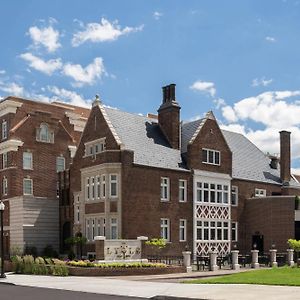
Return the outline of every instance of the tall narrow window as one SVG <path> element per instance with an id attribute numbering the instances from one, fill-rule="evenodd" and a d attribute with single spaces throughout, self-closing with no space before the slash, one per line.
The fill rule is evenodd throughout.
<path id="1" fill-rule="evenodd" d="M 110 174 L 110 197 L 117 197 L 117 175 L 113 174 Z"/>
<path id="2" fill-rule="evenodd" d="M 78 223 L 76 224 L 80 223 L 80 207 L 81 206 L 77 205 L 75 207 L 75 223 Z"/>
<path id="3" fill-rule="evenodd" d="M 98 176 L 96 177 L 97 185 L 97 199 L 99 199 L 101 195 L 100 191 L 101 193 L 101 183 L 100 176 Z"/>
<path id="4" fill-rule="evenodd" d="M 33 193 L 32 179 L 24 178 L 23 181 L 23 194 L 26 195 L 32 195 Z"/>
<path id="5" fill-rule="evenodd" d="M 41 142 L 52 143 L 54 142 L 54 133 L 53 131 L 49 129 L 48 124 L 44 123 L 42 123 L 38 129 L 37 127 L 36 136 L 36 140 Z"/>
<path id="6" fill-rule="evenodd" d="M 91 188 L 90 193 L 91 191 L 90 199 L 93 200 L 95 199 L 95 177 L 91 177 L 90 179 L 91 181 L 91 185 L 90 190 Z"/>
<path id="7" fill-rule="evenodd" d="M 238 239 L 238 223 L 236 222 L 232 222 L 231 225 L 231 237 L 233 242 L 236 242 Z"/>
<path id="8" fill-rule="evenodd" d="M 7 138 L 7 122 L 8 121 L 4 120 L 2 122 L 2 140 Z"/>
<path id="9" fill-rule="evenodd" d="M 3 177 L 2 182 L 2 192 L 3 196 L 6 196 L 8 193 L 8 182 L 6 177 Z"/>
<path id="10" fill-rule="evenodd" d="M 8 153 L 6 152 L 5 151 L 2 155 L 2 168 L 4 169 L 8 167 Z"/>
<path id="11" fill-rule="evenodd" d="M 170 241 L 170 220 L 165 218 L 162 218 L 160 223 L 161 233 L 161 238 L 165 239 L 166 241 Z"/>
<path id="12" fill-rule="evenodd" d="M 88 201 L 90 198 L 90 178 L 88 178 L 90 177 L 86 178 L 86 200 Z"/>
<path id="13" fill-rule="evenodd" d="M 102 175 L 101 178 L 101 197 L 104 198 L 106 197 L 106 175 Z"/>
<path id="14" fill-rule="evenodd" d="M 56 160 L 56 171 L 59 172 L 64 171 L 65 169 L 65 158 L 61 156 L 59 157 L 57 157 Z"/>
<path id="15" fill-rule="evenodd" d="M 104 236 L 106 236 L 106 222 L 105 218 L 102 218 L 102 231 L 103 229 L 102 234 Z"/>
<path id="16" fill-rule="evenodd" d="M 111 227 L 111 239 L 117 239 L 118 234 L 117 227 L 117 219 L 115 218 L 111 218 L 111 223 L 110 221 L 111 225 L 110 223 Z"/>
<path id="17" fill-rule="evenodd" d="M 23 152 L 23 169 L 30 170 L 34 169 L 33 168 L 32 159 L 32 153 L 30 152 Z"/>
<path id="18" fill-rule="evenodd" d="M 187 180 L 184 180 L 180 179 L 179 182 L 179 201 L 182 202 L 186 202 L 187 200 Z"/>
<path id="19" fill-rule="evenodd" d="M 161 177 L 161 201 L 169 201 L 169 178 L 165 177 Z"/>
<path id="20" fill-rule="evenodd" d="M 183 242 L 186 241 L 186 226 L 187 222 L 186 219 L 180 219 L 179 222 L 179 241 Z"/>
<path id="21" fill-rule="evenodd" d="M 237 206 L 238 204 L 238 187 L 236 186 L 232 186 L 231 191 L 231 202 L 232 206 Z"/>

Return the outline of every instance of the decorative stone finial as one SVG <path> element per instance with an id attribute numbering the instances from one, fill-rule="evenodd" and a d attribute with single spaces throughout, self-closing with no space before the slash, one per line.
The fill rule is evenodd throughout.
<path id="1" fill-rule="evenodd" d="M 96 94 L 95 97 L 95 99 L 92 104 L 92 107 L 97 106 L 95 105 L 100 105 L 101 103 L 101 102 L 100 98 L 98 94 Z"/>

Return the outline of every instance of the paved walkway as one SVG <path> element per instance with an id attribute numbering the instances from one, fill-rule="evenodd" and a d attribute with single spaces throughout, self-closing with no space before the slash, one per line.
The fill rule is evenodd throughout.
<path id="1" fill-rule="evenodd" d="M 211 285 L 191 284 L 169 283 L 162 282 L 140 281 L 129 280 L 118 278 L 90 277 L 77 277 L 73 276 L 65 277 L 22 275 L 8 274 L 6 279 L 0 279 L 0 282 L 14 283 L 15 285 L 60 289 L 65 290 L 86 292 L 102 294 L 125 296 L 132 296 L 148 298 L 160 295 L 165 296 L 181 297 L 185 299 L 193 298 L 196 299 L 237 300 L 255 300 L 259 299 L 268 300 L 292 300 L 299 299 L 300 291 L 299 287 L 260 286 L 258 285 Z"/>

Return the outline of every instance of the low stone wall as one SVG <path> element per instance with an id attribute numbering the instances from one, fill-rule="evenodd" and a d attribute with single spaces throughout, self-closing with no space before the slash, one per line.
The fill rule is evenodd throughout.
<path id="1" fill-rule="evenodd" d="M 186 268 L 181 266 L 170 266 L 163 268 L 153 268 L 149 267 L 145 268 L 110 268 L 88 267 L 74 267 L 68 266 L 69 275 L 78 276 L 118 276 L 141 275 L 156 275 L 163 274 L 178 273 L 182 273 L 186 272 Z"/>

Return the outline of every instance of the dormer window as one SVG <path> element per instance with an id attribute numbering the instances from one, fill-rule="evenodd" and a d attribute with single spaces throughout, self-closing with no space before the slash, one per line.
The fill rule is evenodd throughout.
<path id="1" fill-rule="evenodd" d="M 2 122 L 2 140 L 7 139 L 7 122 L 8 121 L 4 120 Z"/>
<path id="2" fill-rule="evenodd" d="M 220 165 L 221 158 L 221 154 L 220 151 L 208 149 L 203 148 L 202 151 L 202 162 L 208 164 L 216 165 Z"/>
<path id="3" fill-rule="evenodd" d="M 99 139 L 85 143 L 85 156 L 90 156 L 95 155 L 104 151 L 105 151 L 105 138 L 100 138 L 102 139 Z"/>
<path id="4" fill-rule="evenodd" d="M 48 124 L 44 123 L 42 123 L 38 129 L 37 127 L 37 131 L 36 140 L 42 142 L 49 143 L 53 143 L 54 141 L 54 133 L 51 129 L 50 131 Z"/>

